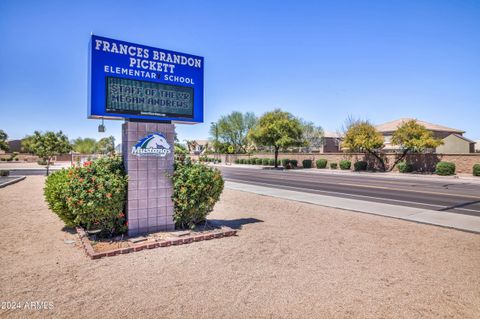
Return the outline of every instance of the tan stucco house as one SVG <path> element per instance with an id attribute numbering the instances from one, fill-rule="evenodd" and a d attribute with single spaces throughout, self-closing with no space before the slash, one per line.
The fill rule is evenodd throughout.
<path id="1" fill-rule="evenodd" d="M 342 136 L 338 133 L 337 132 L 325 131 L 324 133 L 322 146 L 320 147 L 319 152 L 322 153 L 332 153 L 341 152 L 341 144 Z"/>
<path id="2" fill-rule="evenodd" d="M 444 144 L 433 150 L 437 153 L 445 153 L 455 154 L 472 153 L 474 152 L 475 142 L 468 139 L 463 136 L 465 131 L 423 121 L 419 120 L 415 120 L 420 124 L 426 127 L 427 130 L 433 132 L 434 137 L 442 140 Z M 385 141 L 385 145 L 384 149 L 387 151 L 393 151 L 399 148 L 395 145 L 391 144 L 391 139 L 392 135 L 397 129 L 400 126 L 405 122 L 412 120 L 411 118 L 403 118 L 384 123 L 376 126 L 376 129 L 383 134 Z"/>
<path id="3" fill-rule="evenodd" d="M 210 144 L 209 140 L 192 140 L 190 141 L 186 141 L 187 146 L 189 150 L 190 154 L 195 155 L 200 155 L 204 153 L 210 146 Z"/>

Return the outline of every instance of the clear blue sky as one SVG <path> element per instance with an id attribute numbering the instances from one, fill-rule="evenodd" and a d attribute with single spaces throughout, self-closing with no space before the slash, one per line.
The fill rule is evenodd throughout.
<path id="1" fill-rule="evenodd" d="M 180 140 L 208 137 L 208 125 L 220 116 L 234 110 L 254 112 L 258 115 L 278 107 L 315 122 L 328 130 L 336 131 L 350 114 L 379 123 L 402 117 L 412 117 L 465 130 L 468 138 L 480 140 L 480 0 L 388 1 L 224 1 L 28 1 L 2 0 L 0 6 L 0 128 L 6 130 L 11 138 L 20 138 L 36 130 L 63 130 L 72 139 L 79 136 L 102 137 L 97 131 L 98 120 L 87 120 L 87 49 L 90 33 L 156 47 L 205 56 L 205 123 L 192 126 L 177 125 Z M 120 137 L 120 121 L 108 121 L 106 134 Z"/>

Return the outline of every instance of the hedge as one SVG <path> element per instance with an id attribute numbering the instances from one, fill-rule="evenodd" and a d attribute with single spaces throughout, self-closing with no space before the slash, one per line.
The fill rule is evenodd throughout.
<path id="1" fill-rule="evenodd" d="M 475 164 L 473 167 L 473 175 L 476 176 L 480 176 L 480 164 Z"/>
<path id="2" fill-rule="evenodd" d="M 351 161 L 347 160 L 341 160 L 339 163 L 340 169 L 343 170 L 349 170 L 351 167 Z"/>
<path id="3" fill-rule="evenodd" d="M 175 164 L 175 168 L 173 176 L 173 194 L 172 199 L 174 203 L 174 220 L 177 227 L 182 228 L 194 228 L 196 224 L 205 221 L 207 215 L 212 211 L 215 204 L 219 199 L 224 187 L 224 183 L 220 170 L 186 160 L 182 162 L 178 160 Z"/>
<path id="4" fill-rule="evenodd" d="M 413 165 L 405 161 L 402 161 L 397 164 L 397 165 L 399 172 L 404 173 L 409 173 L 413 171 Z"/>
<path id="5" fill-rule="evenodd" d="M 442 176 L 453 175 L 455 174 L 455 170 L 456 168 L 454 163 L 450 162 L 446 162 L 440 161 L 442 162 L 437 163 L 435 173 Z"/>
<path id="6" fill-rule="evenodd" d="M 358 161 L 354 163 L 354 170 L 357 171 L 366 171 L 367 169 L 368 163 L 365 161 Z"/>
<path id="7" fill-rule="evenodd" d="M 117 157 L 110 157 L 86 162 L 81 166 L 77 166 L 55 172 L 47 178 L 44 190 L 44 195 L 50 209 L 60 217 L 68 227 L 81 226 L 89 230 L 93 229 L 100 230 L 102 235 L 111 235 L 123 233 L 127 230 L 126 220 L 124 212 L 127 189 L 127 180 L 121 158 Z"/>
<path id="8" fill-rule="evenodd" d="M 330 163 L 330 168 L 333 169 L 337 169 L 338 166 L 337 163 Z"/>
<path id="9" fill-rule="evenodd" d="M 263 158 L 262 161 L 262 165 L 269 165 L 269 159 L 267 158 Z"/>
<path id="10" fill-rule="evenodd" d="M 256 158 L 255 163 L 257 165 L 262 165 L 263 161 L 261 158 Z"/>
<path id="11" fill-rule="evenodd" d="M 302 164 L 303 168 L 312 168 L 312 160 L 308 159 L 306 159 L 302 161 Z"/>
<path id="12" fill-rule="evenodd" d="M 275 159 L 269 159 L 269 165 L 271 166 L 275 166 Z M 280 164 L 280 163 L 279 159 L 277 162 Z"/>
<path id="13" fill-rule="evenodd" d="M 320 159 L 316 161 L 316 166 L 319 170 L 320 169 L 326 168 L 327 164 L 328 161 L 325 159 Z"/>

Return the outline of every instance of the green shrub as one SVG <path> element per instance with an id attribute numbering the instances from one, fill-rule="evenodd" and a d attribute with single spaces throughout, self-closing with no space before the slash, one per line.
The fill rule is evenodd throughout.
<path id="1" fill-rule="evenodd" d="M 258 165 L 262 165 L 263 161 L 261 158 L 257 158 L 255 161 L 255 164 Z"/>
<path id="2" fill-rule="evenodd" d="M 306 159 L 302 161 L 302 164 L 303 168 L 312 168 L 312 160 L 308 159 Z"/>
<path id="3" fill-rule="evenodd" d="M 240 162 L 240 160 L 239 159 L 235 159 L 234 162 L 235 164 L 239 164 Z"/>
<path id="4" fill-rule="evenodd" d="M 316 166 L 319 170 L 320 169 L 326 168 L 327 164 L 327 160 L 325 159 L 320 159 L 316 161 Z"/>
<path id="5" fill-rule="evenodd" d="M 127 229 L 124 208 L 127 190 L 127 179 L 120 157 L 106 157 L 93 161 L 87 161 L 81 166 L 77 166 L 67 169 L 63 169 L 52 174 L 47 179 L 44 194 L 50 209 L 62 219 L 67 226 L 82 226 L 88 230 L 93 229 L 102 230 L 102 235 L 110 235 L 124 233 Z"/>
<path id="6" fill-rule="evenodd" d="M 333 169 L 337 169 L 338 166 L 337 163 L 330 163 L 330 168 Z"/>
<path id="7" fill-rule="evenodd" d="M 342 160 L 339 162 L 339 166 L 341 170 L 349 170 L 351 167 L 351 161 L 347 160 Z"/>
<path id="8" fill-rule="evenodd" d="M 19 161 L 19 158 L 16 158 L 13 160 L 18 161 Z"/>
<path id="9" fill-rule="evenodd" d="M 473 167 L 473 175 L 476 176 L 480 176 L 480 164 L 475 164 Z"/>
<path id="10" fill-rule="evenodd" d="M 263 158 L 262 161 L 262 165 L 269 165 L 269 159 L 267 158 Z"/>
<path id="11" fill-rule="evenodd" d="M 47 161 L 44 159 L 39 159 L 37 162 L 38 165 L 43 165 L 43 166 L 47 165 Z"/>
<path id="12" fill-rule="evenodd" d="M 78 225 L 75 220 L 77 216 L 73 211 L 68 208 L 66 197 L 67 189 L 70 177 L 71 177 L 70 172 L 74 169 L 61 169 L 61 170 L 51 173 L 46 180 L 44 190 L 44 195 L 49 208 L 58 215 L 60 219 L 64 222 L 66 226 L 73 227 Z"/>
<path id="13" fill-rule="evenodd" d="M 0 158 L 0 161 L 6 161 L 6 158 Z"/>
<path id="14" fill-rule="evenodd" d="M 220 159 L 212 158 L 214 157 L 209 157 L 205 155 L 199 157 L 199 162 L 205 162 L 209 163 L 211 162 L 216 163 L 220 163 L 221 161 Z"/>
<path id="15" fill-rule="evenodd" d="M 290 168 L 290 160 L 288 159 L 282 159 L 281 161 L 281 165 L 285 168 Z"/>
<path id="16" fill-rule="evenodd" d="M 450 162 L 442 162 L 444 161 L 437 163 L 435 173 L 438 175 L 446 176 L 449 175 L 453 175 L 455 174 L 455 170 L 456 168 L 454 163 Z"/>
<path id="17" fill-rule="evenodd" d="M 354 170 L 357 171 L 366 171 L 367 169 L 368 163 L 365 161 L 358 161 L 354 163 Z"/>
<path id="18" fill-rule="evenodd" d="M 10 172 L 9 170 L 0 170 L 0 176 L 9 176 Z"/>
<path id="19" fill-rule="evenodd" d="M 173 194 L 172 199 L 174 203 L 174 220 L 177 227 L 184 228 L 193 228 L 197 224 L 205 220 L 207 215 L 212 211 L 215 204 L 218 200 L 223 190 L 224 182 L 219 170 L 205 166 L 201 164 L 196 164 L 189 161 L 183 162 L 176 162 L 173 177 Z"/>
<path id="20" fill-rule="evenodd" d="M 296 160 L 290 160 L 290 163 L 293 168 L 299 167 L 298 166 L 298 161 Z"/>
<path id="21" fill-rule="evenodd" d="M 397 164 L 397 165 L 399 172 L 404 173 L 409 173 L 413 171 L 413 165 L 405 161 L 402 161 Z"/>

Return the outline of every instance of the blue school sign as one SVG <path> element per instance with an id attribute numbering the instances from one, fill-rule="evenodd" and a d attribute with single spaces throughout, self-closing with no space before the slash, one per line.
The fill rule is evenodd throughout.
<path id="1" fill-rule="evenodd" d="M 89 107 L 88 118 L 125 119 L 132 119 L 152 121 L 169 121 L 187 123 L 203 123 L 203 73 L 204 61 L 203 57 L 196 56 L 92 35 L 89 50 Z"/>

